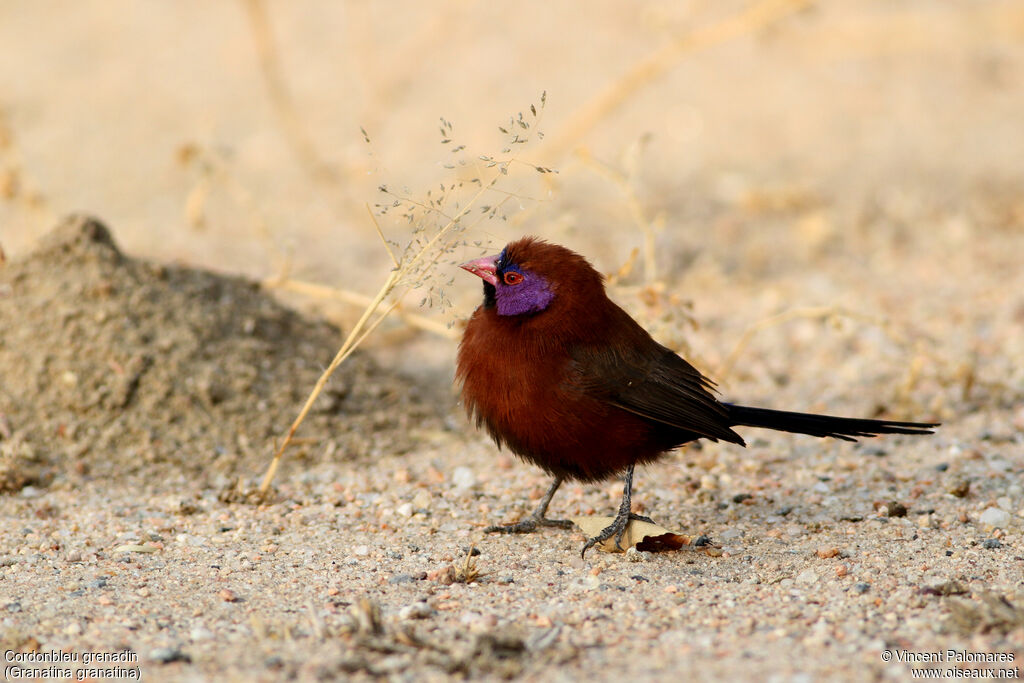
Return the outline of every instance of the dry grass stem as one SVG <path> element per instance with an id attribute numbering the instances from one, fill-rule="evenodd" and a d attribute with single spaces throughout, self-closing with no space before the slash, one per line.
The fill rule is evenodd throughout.
<path id="1" fill-rule="evenodd" d="M 320 376 L 299 414 L 289 429 L 288 433 L 276 453 L 261 482 L 258 492 L 260 496 L 265 496 L 275 475 L 284 452 L 291 443 L 296 432 L 325 386 L 330 377 L 340 364 L 349 357 L 355 349 L 387 316 L 397 306 L 398 302 L 394 302 L 370 324 L 367 324 L 369 319 L 377 310 L 393 287 L 393 281 L 395 271 L 394 270 L 385 285 L 367 308 L 362 316 L 352 330 L 328 367 Z"/>
<path id="2" fill-rule="evenodd" d="M 270 289 L 278 289 L 295 293 L 312 298 L 338 301 L 355 306 L 366 307 L 372 303 L 373 298 L 359 293 L 318 284 L 284 277 L 276 277 L 263 280 L 260 285 Z M 457 340 L 460 336 L 458 332 L 444 324 L 425 316 L 404 311 L 401 305 L 395 307 L 395 316 L 410 326 L 450 340 Z"/>
<path id="3" fill-rule="evenodd" d="M 264 0 L 242 0 L 248 15 L 262 75 L 266 84 L 270 102 L 282 124 L 286 139 L 305 170 L 318 182 L 337 183 L 339 179 L 338 171 L 321 156 L 307 133 L 282 73 L 281 61 L 276 49 Z"/>
<path id="4" fill-rule="evenodd" d="M 542 93 L 539 109 L 531 104 L 528 117 L 521 112 L 510 119 L 506 127 L 498 127 L 506 139 L 505 158 L 482 155 L 477 158 L 485 164 L 486 179 L 479 176 L 469 181 L 452 182 L 427 191 L 424 200 L 393 192 L 386 184 L 378 188 L 391 201 L 376 206 L 381 216 L 393 209 L 412 227 L 412 238 L 399 255 L 391 247 L 372 210 L 370 216 L 378 236 L 384 245 L 393 265 L 378 293 L 367 301 L 358 301 L 365 309 L 331 362 L 320 376 L 282 442 L 276 451 L 258 489 L 258 496 L 266 496 L 284 453 L 332 374 L 349 355 L 399 306 L 402 296 L 410 290 L 429 284 L 428 293 L 421 303 L 433 304 L 436 297 L 442 308 L 450 304 L 442 289 L 431 284 L 433 271 L 440 258 L 461 245 L 456 236 L 482 221 L 505 216 L 498 211 L 510 199 L 517 196 L 513 193 L 497 192 L 502 197 L 496 204 L 479 207 L 479 214 L 473 222 L 465 220 L 487 193 L 494 192 L 499 181 L 508 176 L 508 168 L 515 163 L 524 164 L 512 150 L 520 151 L 540 119 L 547 95 Z M 361 297 L 290 280 L 286 275 L 268 285 L 329 295 L 333 298 L 352 301 Z M 441 145 L 451 145 L 453 129 L 451 122 L 441 118 Z M 416 317 L 418 325 L 438 332 L 437 326 L 421 317 Z M 447 148 L 456 155 L 466 149 L 461 144 Z M 540 174 L 552 173 L 552 169 L 530 165 Z M 380 310 L 389 297 L 390 302 L 385 310 Z M 450 338 L 453 334 L 446 330 L 443 335 Z M 457 169 L 452 163 L 448 168 Z"/>
<path id="5" fill-rule="evenodd" d="M 401 264 L 395 255 L 379 224 L 377 218 L 368 204 L 364 204 L 371 221 L 374 226 L 378 236 L 385 248 L 395 268 L 399 268 Z"/>
<path id="6" fill-rule="evenodd" d="M 578 110 L 565 125 L 560 135 L 550 137 L 543 150 L 543 158 L 552 161 L 557 160 L 587 135 L 600 122 L 625 103 L 631 96 L 669 71 L 684 56 L 765 28 L 811 5 L 814 0 L 763 0 L 752 5 L 745 10 L 711 26 L 686 33 L 637 64 L 625 75 L 607 87 L 605 91 Z"/>
<path id="7" fill-rule="evenodd" d="M 593 170 L 616 185 L 622 192 L 626 199 L 626 206 L 631 219 L 636 227 L 640 229 L 644 237 L 644 282 L 649 285 L 654 283 L 658 278 L 656 259 L 655 230 L 655 223 L 660 221 L 651 221 L 646 216 L 641 203 L 636 193 L 632 175 L 628 176 L 594 158 L 586 148 L 576 149 L 576 155 L 583 165 Z"/>
<path id="8" fill-rule="evenodd" d="M 454 582 L 469 584 L 474 582 L 482 575 L 477 566 L 474 555 L 475 547 L 471 546 L 467 552 L 462 566 L 455 569 Z"/>
<path id="9" fill-rule="evenodd" d="M 207 205 L 215 188 L 222 187 L 227 190 L 229 198 L 247 219 L 250 226 L 275 261 L 281 262 L 283 268 L 287 263 L 287 259 L 276 246 L 274 237 L 259 201 L 234 175 L 229 161 L 219 151 L 197 144 L 189 143 L 181 146 L 177 151 L 177 160 L 183 167 L 191 169 L 197 174 L 195 184 L 187 195 L 183 212 L 187 224 L 194 229 L 201 230 L 207 227 L 206 221 Z"/>

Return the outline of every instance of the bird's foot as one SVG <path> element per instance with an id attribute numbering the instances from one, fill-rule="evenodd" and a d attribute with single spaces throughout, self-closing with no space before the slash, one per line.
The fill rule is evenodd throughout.
<path id="1" fill-rule="evenodd" d="M 508 525 L 493 525 L 484 529 L 484 533 L 503 533 L 507 534 L 530 533 L 534 532 L 541 527 L 572 528 L 573 524 L 570 520 L 550 519 L 542 516 L 532 515 L 523 519 L 516 523 Z"/>
<path id="2" fill-rule="evenodd" d="M 645 516 L 630 513 L 625 515 L 621 514 L 617 515 L 613 522 L 594 537 L 588 539 L 581 552 L 581 557 L 585 557 L 585 552 L 595 545 L 615 536 L 616 547 L 622 551 L 621 540 L 630 521 L 640 521 L 654 524 L 653 520 Z"/>

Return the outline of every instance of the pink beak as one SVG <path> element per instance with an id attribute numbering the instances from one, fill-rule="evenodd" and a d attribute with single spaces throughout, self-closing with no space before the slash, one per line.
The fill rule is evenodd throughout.
<path id="1" fill-rule="evenodd" d="M 499 255 L 492 255 L 483 257 L 460 264 L 459 267 L 481 278 L 485 281 L 492 285 L 497 285 L 498 281 L 496 273 L 496 265 Z"/>

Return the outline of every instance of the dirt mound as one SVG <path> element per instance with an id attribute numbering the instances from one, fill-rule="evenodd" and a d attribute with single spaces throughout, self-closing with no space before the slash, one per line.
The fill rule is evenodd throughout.
<path id="1" fill-rule="evenodd" d="M 31 256 L 0 269 L 0 490 L 16 490 L 28 484 L 46 484 L 54 478 L 143 474 L 149 479 L 179 473 L 190 478 L 258 473 L 266 462 L 274 440 L 284 433 L 308 392 L 340 344 L 341 333 L 329 324 L 309 320 L 273 300 L 249 280 L 185 267 L 150 263 L 121 254 L 106 227 L 94 219 L 75 215 L 58 226 Z M 299 434 L 335 459 L 400 451 L 410 446 L 410 430 L 434 414 L 407 381 L 384 372 L 365 357 L 354 356 L 338 370 Z M 292 450 L 292 457 L 302 457 L 301 447 Z"/>

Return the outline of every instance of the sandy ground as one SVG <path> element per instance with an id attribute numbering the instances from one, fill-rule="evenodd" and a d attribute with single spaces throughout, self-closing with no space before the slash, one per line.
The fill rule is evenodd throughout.
<path id="1" fill-rule="evenodd" d="M 584 14 L 549 4 L 400 6 L 98 3 L 5 5 L 0 15 L 0 445 L 0 641 L 5 666 L 83 668 L 96 652 L 112 658 L 94 678 L 141 675 L 144 680 L 263 680 L 507 678 L 554 680 L 909 680 L 914 666 L 1019 671 L 1024 653 L 1024 268 L 1024 127 L 1024 11 L 1014 2 L 811 4 L 793 13 L 781 2 L 745 16 L 742 3 L 594 5 Z M 747 430 L 748 449 L 716 444 L 691 447 L 637 473 L 635 507 L 669 528 L 712 543 L 667 554 L 580 554 L 581 533 L 555 530 L 522 537 L 484 536 L 483 526 L 525 514 L 547 487 L 543 474 L 500 452 L 466 422 L 451 385 L 454 335 L 479 298 L 479 284 L 449 263 L 530 232 L 573 246 L 613 277 L 612 297 L 717 381 L 724 398 L 769 407 L 944 422 L 935 436 L 882 438 L 851 444 Z M 406 301 L 410 312 L 426 292 L 434 332 L 397 320 L 385 323 L 330 383 L 262 505 L 247 497 L 313 383 L 362 309 L 254 283 L 280 274 L 371 295 L 390 268 L 364 206 L 391 203 L 377 188 L 428 201 L 426 190 L 489 173 L 479 155 L 503 156 L 500 126 L 549 92 L 521 159 L 559 170 L 556 176 L 514 166 L 499 188 L 497 220 L 473 224 Z M 557 516 L 609 514 L 618 502 L 621 482 L 567 486 L 552 503 Z M 400 215 L 409 203 L 377 219 L 400 248 L 416 238 Z M 441 116 L 454 123 L 450 144 L 438 144 Z M 106 225 L 62 218 L 84 210 Z M 440 187 L 446 202 L 466 196 Z"/>

